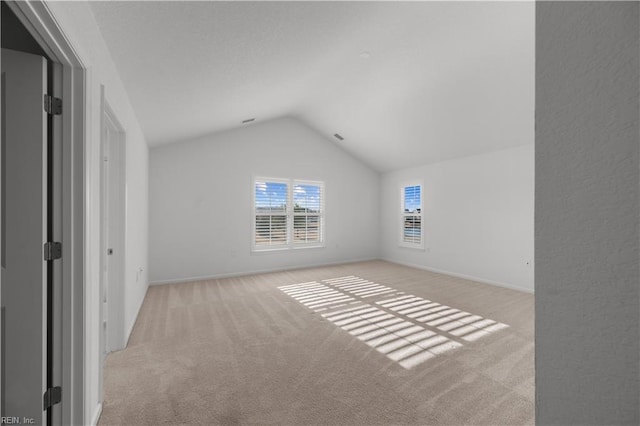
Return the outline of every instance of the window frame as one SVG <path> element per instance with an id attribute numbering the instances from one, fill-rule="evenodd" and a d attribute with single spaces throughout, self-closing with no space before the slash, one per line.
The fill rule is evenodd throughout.
<path id="1" fill-rule="evenodd" d="M 422 180 L 415 180 L 413 181 L 403 182 L 400 186 L 400 200 L 399 213 L 400 213 L 398 222 L 399 224 L 399 239 L 398 244 L 400 247 L 413 249 L 424 250 L 425 245 L 424 230 L 424 186 Z M 405 218 L 411 216 L 416 216 L 420 218 L 420 243 L 407 242 L 404 238 L 404 230 Z M 406 188 L 417 186 L 420 188 L 420 212 L 413 212 L 409 213 L 405 212 L 405 194 Z"/>
<path id="2" fill-rule="evenodd" d="M 259 176 L 253 176 L 251 183 L 252 204 L 251 223 L 251 253 L 279 252 L 283 251 L 325 247 L 325 213 L 326 207 L 325 196 L 325 183 L 321 181 L 302 179 L 274 178 Z M 286 243 L 277 245 L 256 245 L 256 219 L 258 215 L 256 208 L 256 182 L 281 183 L 287 185 L 287 197 L 286 208 L 284 214 L 286 217 Z M 294 207 L 294 193 L 296 185 L 311 185 L 319 187 L 320 195 L 320 204 L 318 213 L 296 213 Z M 294 221 L 296 216 L 301 217 L 318 216 L 319 224 L 319 229 L 318 233 L 319 241 L 305 242 L 294 242 Z M 268 214 L 263 214 L 260 216 L 265 216 Z"/>
<path id="3" fill-rule="evenodd" d="M 325 189 L 324 182 L 319 181 L 294 179 L 293 178 L 290 191 L 291 201 L 291 215 L 290 232 L 292 248 L 296 249 L 303 248 L 324 247 L 324 227 L 325 223 L 324 219 L 325 211 Z M 320 198 L 319 213 L 295 213 L 294 194 L 296 185 L 302 185 L 319 186 Z M 303 242 L 304 243 L 294 241 L 295 219 L 296 216 L 301 217 L 318 216 L 319 225 L 318 236 L 319 241 Z"/>
<path id="4" fill-rule="evenodd" d="M 289 234 L 288 227 L 289 217 L 288 212 L 290 208 L 291 201 L 290 196 L 290 179 L 275 178 L 255 177 L 252 181 L 252 230 L 251 234 L 252 242 L 252 251 L 274 251 L 285 250 L 289 244 Z M 256 207 L 256 186 L 257 182 L 265 182 L 283 184 L 287 185 L 286 209 L 280 214 L 274 214 L 272 211 L 271 214 L 258 214 Z M 276 245 L 256 245 L 256 218 L 259 216 L 280 216 L 284 214 L 286 223 L 285 230 L 285 243 Z"/>

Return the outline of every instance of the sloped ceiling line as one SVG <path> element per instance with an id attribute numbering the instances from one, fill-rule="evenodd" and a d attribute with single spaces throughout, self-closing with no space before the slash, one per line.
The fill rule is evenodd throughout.
<path id="1" fill-rule="evenodd" d="M 257 122 L 284 116 L 298 117 L 326 136 L 328 143 L 335 143 L 380 172 L 424 164 L 526 144 L 533 143 L 534 67 L 534 2 L 100 2 L 89 3 L 151 147 L 184 140 L 241 126 L 244 119 L 255 118 Z M 334 138 L 335 132 L 345 137 L 342 142 Z M 174 107 L 166 109 L 166 99 L 170 99 Z"/>

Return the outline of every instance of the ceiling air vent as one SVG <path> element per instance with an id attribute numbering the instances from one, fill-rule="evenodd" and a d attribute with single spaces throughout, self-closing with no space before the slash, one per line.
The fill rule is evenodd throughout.
<path id="1" fill-rule="evenodd" d="M 345 140 L 344 139 L 342 136 L 336 133 L 335 135 L 334 133 L 334 137 L 341 141 Z"/>
<path id="2" fill-rule="evenodd" d="M 255 121 L 255 118 L 251 118 L 249 119 L 243 120 L 242 123 L 243 124 L 249 123 Z"/>

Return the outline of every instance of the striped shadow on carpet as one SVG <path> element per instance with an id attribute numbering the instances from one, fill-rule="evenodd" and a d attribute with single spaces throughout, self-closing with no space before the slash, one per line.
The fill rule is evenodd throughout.
<path id="1" fill-rule="evenodd" d="M 397 425 L 534 425 L 534 295 L 380 261 L 353 263 L 149 287 L 127 348 L 108 355 L 105 362 L 104 402 L 99 426 L 114 425 L 320 425 L 370 426 Z M 445 351 L 447 342 L 462 345 Z"/>
<path id="2" fill-rule="evenodd" d="M 451 350 L 462 347 L 465 342 L 471 342 L 510 326 L 480 316 L 395 290 L 391 288 L 356 276 L 352 275 L 341 277 L 282 286 L 277 287 L 283 292 L 390 359 L 397 362 L 405 369 L 410 369 L 426 361 Z"/>

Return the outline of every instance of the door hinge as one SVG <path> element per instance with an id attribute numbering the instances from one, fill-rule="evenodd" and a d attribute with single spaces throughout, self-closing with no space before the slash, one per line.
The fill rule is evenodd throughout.
<path id="1" fill-rule="evenodd" d="M 44 94 L 44 110 L 49 114 L 54 115 L 58 115 L 62 114 L 62 99 L 54 97 L 50 95 Z"/>
<path id="2" fill-rule="evenodd" d="M 62 393 L 61 388 L 61 386 L 53 387 L 48 389 L 44 394 L 43 399 L 43 406 L 44 406 L 43 410 L 46 410 L 54 405 L 60 403 L 62 398 Z"/>
<path id="3" fill-rule="evenodd" d="M 47 261 L 59 259 L 62 257 L 62 244 L 59 242 L 48 242 L 44 244 L 44 260 Z"/>

